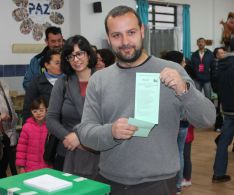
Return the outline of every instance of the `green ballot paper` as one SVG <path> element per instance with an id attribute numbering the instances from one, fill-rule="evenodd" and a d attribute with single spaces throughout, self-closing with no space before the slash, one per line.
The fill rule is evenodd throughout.
<path id="1" fill-rule="evenodd" d="M 134 135 L 135 136 L 143 137 L 147 137 L 150 131 L 154 126 L 155 124 L 149 122 L 143 121 L 137 119 L 131 118 L 129 118 L 128 123 L 129 124 L 130 124 L 137 127 L 138 128 Z"/>
<path id="2" fill-rule="evenodd" d="M 129 120 L 129 124 L 131 124 L 138 127 L 138 129 L 134 135 L 135 136 L 147 137 L 150 131 L 156 123 L 157 125 L 158 123 L 159 108 L 160 92 L 160 74 L 158 73 L 136 73 L 135 102 L 135 109 L 134 118 L 130 119 Z"/>

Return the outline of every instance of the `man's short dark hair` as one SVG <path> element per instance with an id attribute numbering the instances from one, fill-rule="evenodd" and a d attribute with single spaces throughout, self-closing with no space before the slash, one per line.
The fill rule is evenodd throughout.
<path id="1" fill-rule="evenodd" d="M 62 36 L 61 28 L 59 27 L 51 26 L 47 28 L 45 32 L 46 40 L 48 40 L 49 33 L 54 34 L 54 35 L 61 34 Z"/>
<path id="2" fill-rule="evenodd" d="M 113 8 L 107 15 L 105 19 L 105 28 L 107 35 L 109 31 L 108 29 L 107 22 L 109 18 L 110 17 L 114 17 L 121 16 L 127 13 L 133 13 L 137 18 L 139 26 L 141 27 L 142 23 L 140 18 L 134 9 L 130 7 L 126 6 L 118 6 L 114 8 Z"/>
<path id="3" fill-rule="evenodd" d="M 197 39 L 197 42 L 201 40 L 207 41 L 206 40 L 206 39 L 202 37 L 201 37 Z"/>
<path id="4" fill-rule="evenodd" d="M 223 47 L 218 47 L 214 49 L 213 54 L 216 59 L 217 54 L 219 49 L 223 49 L 221 50 L 225 51 L 225 48 Z"/>

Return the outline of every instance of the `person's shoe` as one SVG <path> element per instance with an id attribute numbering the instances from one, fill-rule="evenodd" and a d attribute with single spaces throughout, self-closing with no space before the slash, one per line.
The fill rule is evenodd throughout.
<path id="1" fill-rule="evenodd" d="M 181 184 L 182 187 L 187 187 L 192 185 L 192 184 L 191 180 L 189 180 L 183 179 L 182 183 Z"/>
<path id="2" fill-rule="evenodd" d="M 229 175 L 217 176 L 213 175 L 212 179 L 212 183 L 217 183 L 226 182 L 231 180 L 231 177 Z"/>
<path id="3" fill-rule="evenodd" d="M 215 129 L 216 132 L 220 132 L 223 131 L 219 128 Z"/>
<path id="4" fill-rule="evenodd" d="M 182 191 L 182 188 L 180 187 L 181 188 L 177 188 L 176 195 L 180 195 Z"/>

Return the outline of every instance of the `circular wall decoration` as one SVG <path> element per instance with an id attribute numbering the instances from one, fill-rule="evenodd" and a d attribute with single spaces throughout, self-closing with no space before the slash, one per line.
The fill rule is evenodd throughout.
<path id="1" fill-rule="evenodd" d="M 12 16 L 16 22 L 21 22 L 20 27 L 20 32 L 23 34 L 28 34 L 32 33 L 33 39 L 37 41 L 41 40 L 43 36 L 43 34 L 46 28 L 50 26 L 55 24 L 58 25 L 62 25 L 64 22 L 64 18 L 62 14 L 57 11 L 62 8 L 63 8 L 64 4 L 64 0 L 12 0 L 17 7 L 16 9 L 12 11 Z"/>

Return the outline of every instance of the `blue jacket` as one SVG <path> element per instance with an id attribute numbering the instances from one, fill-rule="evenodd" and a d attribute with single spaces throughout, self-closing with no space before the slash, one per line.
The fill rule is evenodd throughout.
<path id="1" fill-rule="evenodd" d="M 194 74 L 195 72 L 195 80 L 201 81 L 204 82 L 209 82 L 210 80 L 210 69 L 212 64 L 214 60 L 214 56 L 212 52 L 210 50 L 206 49 L 205 48 L 205 52 L 202 61 L 201 61 L 199 53 L 199 50 L 198 50 L 192 54 L 191 61 L 191 69 L 192 67 Z M 199 72 L 199 66 L 200 64 L 204 64 L 204 70 L 203 72 Z"/>
<path id="2" fill-rule="evenodd" d="M 37 55 L 32 58 L 28 67 L 27 68 L 24 78 L 23 83 L 23 87 L 25 90 L 25 92 L 30 83 L 32 79 L 36 77 L 37 76 L 42 75 L 40 74 L 44 71 L 42 71 L 44 64 L 43 66 L 43 62 L 42 60 L 49 48 L 47 47 L 49 46 L 45 47 L 41 53 Z"/>
<path id="3" fill-rule="evenodd" d="M 217 79 L 218 75 L 218 62 L 219 60 L 215 58 L 213 63 L 211 67 L 211 71 L 210 69 L 211 75 L 210 73 L 211 77 L 211 84 L 213 91 L 213 92 L 218 93 L 218 83 Z"/>

